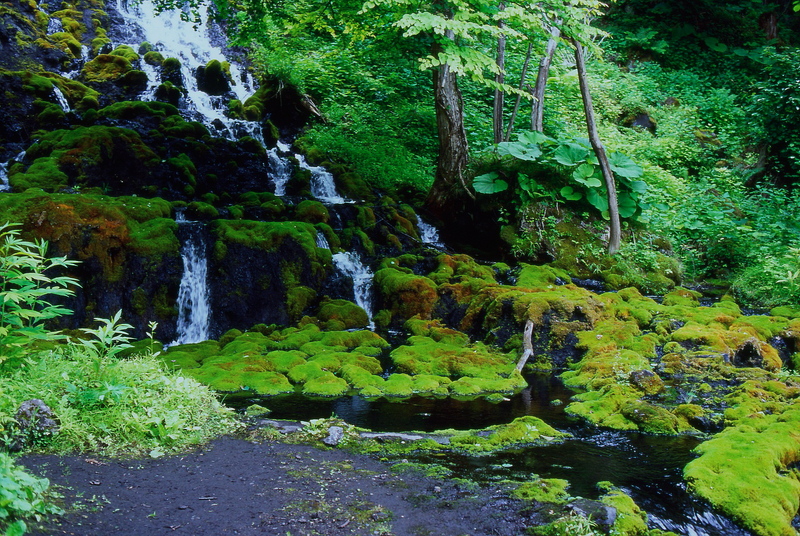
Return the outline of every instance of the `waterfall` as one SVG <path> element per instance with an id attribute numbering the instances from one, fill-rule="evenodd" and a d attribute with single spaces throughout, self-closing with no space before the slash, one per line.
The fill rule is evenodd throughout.
<path id="1" fill-rule="evenodd" d="M 158 14 L 151 0 L 143 0 L 139 2 L 117 0 L 116 8 L 126 21 L 119 35 L 111 35 L 112 39 L 126 42 L 136 50 L 141 42 L 146 41 L 166 58 L 172 57 L 180 60 L 183 85 L 187 93 L 182 102 L 182 110 L 190 119 L 202 122 L 215 135 L 234 140 L 247 134 L 263 142 L 260 123 L 228 118 L 225 113 L 231 95 L 213 96 L 199 90 L 195 72 L 213 59 L 224 61 L 228 60 L 222 48 L 214 45 L 213 24 L 209 24 L 206 9 L 201 9 L 201 21 L 197 26 L 181 19 L 181 10 L 166 10 Z M 235 98 L 243 102 L 255 91 L 256 85 L 251 75 L 242 71 L 238 64 L 231 61 L 229 69 L 230 75 L 230 89 Z M 148 87 L 155 89 L 160 83 L 156 70 L 143 67 L 149 78 Z M 150 88 L 143 99 L 149 99 Z"/>
<path id="2" fill-rule="evenodd" d="M 199 224 L 186 221 L 183 214 L 179 213 L 175 220 L 188 231 L 186 240 L 181 249 L 184 272 L 179 287 L 178 304 L 179 314 L 176 332 L 176 341 L 172 344 L 186 344 L 200 342 L 209 339 L 210 308 L 207 275 L 207 258 Z"/>
<path id="3" fill-rule="evenodd" d="M 330 250 L 330 246 L 324 234 L 318 231 L 316 235 L 316 245 L 318 248 Z"/>
<path id="4" fill-rule="evenodd" d="M 15 157 L 5 162 L 0 162 L 0 192 L 10 191 L 11 189 L 9 182 L 8 172 L 8 168 L 13 161 L 21 162 L 24 158 L 26 154 L 26 150 L 23 150 Z"/>
<path id="5" fill-rule="evenodd" d="M 47 35 L 51 35 L 55 33 L 63 32 L 64 30 L 62 20 L 56 17 L 51 17 L 48 23 L 47 29 L 46 31 Z"/>
<path id="6" fill-rule="evenodd" d="M 437 248 L 443 248 L 444 244 L 442 243 L 437 230 L 434 226 L 424 221 L 420 218 L 418 218 L 418 232 L 422 243 L 431 245 Z"/>
<path id="7" fill-rule="evenodd" d="M 269 169 L 268 175 L 275 187 L 275 195 L 284 197 L 286 185 L 291 177 L 291 162 L 281 154 L 287 151 L 282 149 L 287 146 L 279 142 L 278 147 L 273 148 L 268 151 Z"/>
<path id="8" fill-rule="evenodd" d="M 58 87 L 59 86 L 53 85 L 53 92 L 55 99 L 57 103 L 65 113 L 71 111 L 71 108 L 66 98 L 63 93 Z"/>
<path id="9" fill-rule="evenodd" d="M 0 163 L 0 192 L 5 192 L 10 190 L 9 178 L 7 172 L 10 161 Z"/>
<path id="10" fill-rule="evenodd" d="M 320 201 L 331 204 L 342 204 L 350 201 L 339 195 L 336 189 L 332 174 L 322 167 L 316 166 L 310 166 L 306 161 L 304 155 L 296 154 L 299 165 L 302 169 L 308 169 L 311 173 L 311 179 L 310 186 L 312 195 Z"/>
<path id="11" fill-rule="evenodd" d="M 351 252 L 341 252 L 333 255 L 332 259 L 337 269 L 345 276 L 352 278 L 353 284 L 354 299 L 355 303 L 365 310 L 369 319 L 369 328 L 374 329 L 372 302 L 372 296 L 373 274 L 361 261 L 357 253 Z"/>

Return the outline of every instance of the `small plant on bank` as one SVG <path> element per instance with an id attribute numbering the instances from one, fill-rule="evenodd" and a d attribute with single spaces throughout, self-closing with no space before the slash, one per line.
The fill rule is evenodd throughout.
<path id="1" fill-rule="evenodd" d="M 27 529 L 24 519 L 34 519 L 38 521 L 44 516 L 50 514 L 62 514 L 62 510 L 48 501 L 47 494 L 49 483 L 48 479 L 35 477 L 19 466 L 15 465 L 11 457 L 4 453 L 0 453 L 0 530 L 6 536 L 21 536 Z"/>
<path id="2" fill-rule="evenodd" d="M 0 371 L 16 363 L 29 352 L 28 345 L 35 341 L 64 339 L 62 335 L 45 330 L 45 321 L 73 312 L 67 308 L 50 302 L 49 296 L 70 297 L 73 293 L 69 286 L 77 286 L 77 280 L 67 276 L 48 276 L 50 270 L 74 266 L 78 263 L 62 257 L 47 258 L 48 243 L 43 240 L 26 241 L 21 238 L 19 230 L 12 223 L 0 224 Z"/>

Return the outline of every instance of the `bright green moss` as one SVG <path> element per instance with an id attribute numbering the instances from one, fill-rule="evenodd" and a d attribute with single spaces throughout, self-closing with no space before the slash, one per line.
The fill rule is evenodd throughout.
<path id="1" fill-rule="evenodd" d="M 294 367 L 306 363 L 306 354 L 297 350 L 291 350 L 287 351 L 279 350 L 275 350 L 266 354 L 266 359 L 271 363 L 275 371 L 285 374 Z"/>
<path id="2" fill-rule="evenodd" d="M 621 536 L 636 536 L 648 534 L 647 519 L 647 515 L 624 491 L 614 488 L 600 498 L 601 502 L 616 509 L 617 515 L 611 530 L 613 534 Z"/>
<path id="3" fill-rule="evenodd" d="M 287 289 L 286 294 L 287 298 L 287 312 L 291 319 L 298 320 L 302 317 L 304 311 L 313 303 L 317 296 L 317 292 L 312 288 L 302 285 L 297 285 Z"/>
<path id="4" fill-rule="evenodd" d="M 560 269 L 549 266 L 539 266 L 520 263 L 521 269 L 517 278 L 516 285 L 520 287 L 535 289 L 553 287 L 558 279 L 564 282 L 570 282 L 571 280 L 568 273 Z"/>
<path id="5" fill-rule="evenodd" d="M 323 223 L 328 223 L 330 216 L 328 210 L 321 202 L 314 200 L 303 200 L 295 207 L 295 219 L 297 220 L 314 224 Z"/>
<path id="6" fill-rule="evenodd" d="M 337 397 L 345 395 L 350 389 L 348 383 L 344 379 L 334 376 L 331 372 L 323 371 L 323 373 L 317 376 L 308 379 L 303 386 L 303 394 L 307 396 L 316 397 Z"/>
<path id="7" fill-rule="evenodd" d="M 796 403 L 780 413 L 741 421 L 698 446 L 694 451 L 701 456 L 691 462 L 684 468 L 684 475 L 690 490 L 735 519 L 746 528 L 761 536 L 791 536 L 795 534 L 791 521 L 800 506 L 800 479 L 796 470 L 786 470 L 788 466 L 800 460 L 800 408 Z"/>
<path id="8" fill-rule="evenodd" d="M 99 83 L 118 80 L 131 71 L 132 67 L 130 60 L 122 56 L 110 54 L 99 54 L 84 65 L 81 72 L 84 81 L 91 83 Z"/>
<path id="9" fill-rule="evenodd" d="M 328 371 L 324 371 L 318 363 L 312 362 L 305 362 L 307 363 L 300 364 L 290 369 L 288 373 L 288 377 L 292 382 L 301 384 L 327 373 L 330 374 Z"/>
<path id="10" fill-rule="evenodd" d="M 374 284 L 383 302 L 393 315 L 404 320 L 416 316 L 423 318 L 430 318 L 435 304 L 438 298 L 436 283 L 426 277 L 403 272 L 393 268 L 382 268 L 375 273 Z"/>
<path id="11" fill-rule="evenodd" d="M 406 374 L 398 373 L 390 375 L 382 386 L 384 396 L 389 397 L 408 397 L 414 394 L 414 382 L 412 377 Z"/>
<path id="12" fill-rule="evenodd" d="M 245 389 L 253 390 L 260 395 L 267 396 L 275 396 L 294 392 L 294 388 L 283 374 L 272 372 L 259 371 L 240 375 L 241 381 Z"/>
<path id="13" fill-rule="evenodd" d="M 337 321 L 341 326 L 340 330 L 359 328 L 366 328 L 369 322 L 369 319 L 364 309 L 350 301 L 341 299 L 325 299 L 320 305 L 319 311 L 316 315 L 320 322 L 327 323 L 331 321 Z"/>
<path id="14" fill-rule="evenodd" d="M 491 426 L 478 435 L 473 431 L 456 432 L 450 438 L 450 442 L 453 448 L 473 452 L 491 452 L 527 444 L 548 444 L 560 441 L 570 436 L 553 428 L 537 417 L 525 416 L 514 419 L 510 424 Z"/>
<path id="15" fill-rule="evenodd" d="M 512 492 L 512 496 L 520 500 L 532 501 L 540 503 L 563 504 L 570 500 L 571 496 L 567 491 L 570 485 L 567 480 L 554 478 L 538 478 L 530 482 L 526 482 L 521 484 Z"/>

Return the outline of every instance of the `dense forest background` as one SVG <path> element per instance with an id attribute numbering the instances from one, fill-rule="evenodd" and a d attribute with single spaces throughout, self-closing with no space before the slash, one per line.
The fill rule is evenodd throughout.
<path id="1" fill-rule="evenodd" d="M 515 114 L 516 94 L 530 91 L 548 40 L 550 24 L 562 24 L 588 46 L 588 77 L 601 138 L 607 150 L 629 156 L 642 170 L 640 180 L 648 184 L 623 206 L 623 248 L 612 258 L 604 257 L 602 212 L 605 187 L 575 175 L 576 163 L 552 157 L 530 158 L 498 149 L 493 132 L 496 74 L 492 70 L 498 44 L 499 5 L 477 2 L 437 6 L 421 3 L 361 2 L 221 3 L 218 10 L 236 44 L 252 48 L 256 70 L 300 89 L 318 105 L 320 114 L 303 134 L 301 144 L 355 170 L 375 186 L 423 206 L 437 173 L 437 132 L 432 77 L 437 68 L 430 51 L 435 43 L 451 40 L 464 76 L 458 76 L 469 155 L 463 183 L 453 182 L 445 210 L 434 211 L 445 237 L 455 245 L 490 256 L 511 255 L 520 260 L 553 261 L 582 277 L 612 276 L 657 293 L 680 279 L 663 254 L 678 259 L 686 283 L 728 287 L 746 305 L 761 307 L 799 302 L 800 296 L 796 183 L 800 169 L 798 154 L 797 16 L 791 3 L 758 1 L 721 2 L 622 1 L 608 4 L 574 3 L 576 12 L 561 14 L 544 2 L 524 11 L 505 44 L 503 126 L 512 141 L 530 128 L 531 99 L 525 94 Z M 572 143 L 589 147 L 572 45 L 563 39 L 556 49 L 543 101 L 545 145 Z M 492 196 L 492 184 L 473 193 L 472 178 L 486 176 L 511 186 Z M 452 41 L 440 14 L 448 10 L 470 28 L 457 27 Z"/>

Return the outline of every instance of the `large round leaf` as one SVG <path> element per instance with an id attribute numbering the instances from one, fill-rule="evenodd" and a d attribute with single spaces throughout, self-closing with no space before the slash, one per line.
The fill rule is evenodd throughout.
<path id="1" fill-rule="evenodd" d="M 608 200 L 605 194 L 602 190 L 594 189 L 589 189 L 586 194 L 588 200 L 590 204 L 602 212 L 608 210 L 609 208 Z"/>
<path id="2" fill-rule="evenodd" d="M 628 218 L 632 216 L 636 213 L 638 206 L 636 200 L 629 195 L 625 192 L 620 192 L 618 195 L 618 208 L 619 214 L 621 218 Z"/>
<path id="3" fill-rule="evenodd" d="M 502 156 L 509 155 L 524 161 L 535 161 L 542 153 L 541 149 L 535 145 L 530 145 L 518 142 L 502 142 L 498 144 L 498 154 Z"/>
<path id="4" fill-rule="evenodd" d="M 595 188 L 601 186 L 602 183 L 596 175 L 596 168 L 590 164 L 585 162 L 576 168 L 572 175 L 573 179 L 577 182 L 591 188 Z"/>
<path id="5" fill-rule="evenodd" d="M 477 192 L 485 194 L 492 194 L 504 191 L 508 188 L 508 183 L 504 180 L 499 178 L 499 174 L 495 172 L 492 172 L 477 176 L 473 180 L 473 186 Z"/>
<path id="6" fill-rule="evenodd" d="M 561 196 L 565 199 L 569 201 L 576 201 L 582 198 L 583 194 L 579 191 L 575 191 L 572 186 L 564 186 L 560 191 Z"/>
<path id="7" fill-rule="evenodd" d="M 553 155 L 556 161 L 564 165 L 570 166 L 574 166 L 586 161 L 589 154 L 589 150 L 582 146 L 575 143 L 568 143 L 558 147 L 555 151 Z"/>
<path id="8" fill-rule="evenodd" d="M 543 144 L 550 145 L 557 143 L 555 139 L 538 131 L 528 131 L 519 133 L 517 137 L 519 142 L 529 145 L 539 145 Z"/>
<path id="9" fill-rule="evenodd" d="M 626 155 L 616 152 L 611 152 L 608 157 L 609 164 L 613 172 L 622 177 L 631 178 L 639 178 L 643 173 L 643 169 Z"/>

